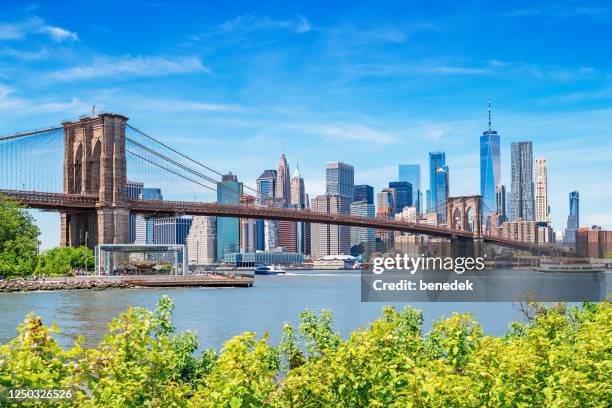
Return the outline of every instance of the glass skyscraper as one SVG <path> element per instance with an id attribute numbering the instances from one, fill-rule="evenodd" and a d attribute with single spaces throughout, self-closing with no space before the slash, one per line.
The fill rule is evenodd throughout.
<path id="1" fill-rule="evenodd" d="M 535 216 L 534 209 L 535 205 L 533 175 L 533 165 L 532 142 L 528 141 L 522 142 L 513 142 L 511 145 L 511 189 L 512 207 L 511 220 L 521 219 L 525 221 L 535 221 Z"/>
<path id="2" fill-rule="evenodd" d="M 239 252 L 240 246 L 240 218 L 216 217 L 217 223 L 216 227 L 217 235 L 217 252 L 216 250 L 217 261 L 222 261 L 225 253 Z M 243 191 L 243 187 L 242 183 L 238 181 L 236 175 L 230 174 L 222 176 L 222 181 L 217 183 L 217 203 L 240 204 L 240 197 Z"/>
<path id="3" fill-rule="evenodd" d="M 569 212 L 567 222 L 567 229 L 566 227 L 564 242 L 570 244 L 574 244 L 576 241 L 575 235 L 580 225 L 579 220 L 579 191 L 572 191 L 569 195 Z"/>
<path id="4" fill-rule="evenodd" d="M 389 182 L 388 186 L 395 191 L 394 198 L 394 210 L 396 214 L 401 213 L 404 207 L 411 206 L 413 205 L 412 196 L 413 189 L 412 186 L 408 181 L 396 181 L 394 182 Z"/>
<path id="5" fill-rule="evenodd" d="M 344 198 L 348 198 L 351 203 L 354 197 L 354 169 L 352 165 L 340 162 L 331 162 L 326 164 L 326 195 L 338 195 Z"/>
<path id="6" fill-rule="evenodd" d="M 429 152 L 430 174 L 430 187 L 429 192 L 430 208 L 428 208 L 428 212 L 436 212 L 438 215 L 438 222 L 442 223 L 446 223 L 446 201 L 448 197 L 449 189 L 449 170 L 445 163 L 445 152 Z"/>
<path id="7" fill-rule="evenodd" d="M 482 216 L 484 221 L 492 213 L 496 211 L 495 187 L 501 182 L 500 145 L 500 135 L 489 127 L 489 130 L 485 131 L 480 138 L 480 190 L 482 198 Z"/>
<path id="8" fill-rule="evenodd" d="M 421 166 L 418 164 L 400 164 L 398 167 L 398 181 L 405 181 L 410 183 L 412 187 L 412 205 L 416 207 L 418 212 L 422 212 L 423 210 L 421 183 Z"/>
<path id="9" fill-rule="evenodd" d="M 269 200 L 274 198 L 276 195 L 276 188 L 277 170 L 264 170 L 264 172 L 258 177 L 256 181 L 257 193 L 257 201 L 259 205 Z"/>
<path id="10" fill-rule="evenodd" d="M 365 201 L 369 204 L 374 204 L 374 190 L 372 186 L 368 185 L 354 185 L 354 196 L 353 201 L 356 202 L 361 201 Z"/>

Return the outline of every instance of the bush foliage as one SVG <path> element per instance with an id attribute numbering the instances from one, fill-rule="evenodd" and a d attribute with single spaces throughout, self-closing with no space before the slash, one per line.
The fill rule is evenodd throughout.
<path id="1" fill-rule="evenodd" d="M 111 323 L 108 334 L 98 347 L 86 350 L 79 341 L 69 350 L 62 349 L 53 338 L 58 328 L 44 326 L 39 317 L 28 315 L 16 338 L 0 348 L 0 387 L 72 387 L 77 398 L 70 402 L 25 402 L 18 406 L 185 407 L 224 407 L 261 406 L 284 407 L 568 407 L 609 407 L 612 400 L 612 308 L 609 302 L 569 308 L 561 304 L 549 307 L 530 303 L 528 321 L 514 323 L 504 337 L 484 336 L 480 326 L 470 315 L 453 314 L 450 318 L 438 320 L 428 334 L 422 332 L 423 317 L 421 312 L 408 306 L 399 312 L 388 306 L 368 328 L 356 331 L 345 342 L 333 331 L 331 313 L 304 312 L 298 329 L 285 324 L 281 346 L 270 345 L 267 334 L 260 338 L 253 333 L 245 333 L 226 342 L 221 351 L 207 350 L 196 357 L 197 339 L 192 332 L 176 333 L 171 321 L 173 302 L 164 295 L 154 311 L 133 307 Z"/>

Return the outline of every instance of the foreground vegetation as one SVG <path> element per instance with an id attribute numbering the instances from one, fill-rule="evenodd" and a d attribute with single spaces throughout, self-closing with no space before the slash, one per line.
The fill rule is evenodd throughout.
<path id="1" fill-rule="evenodd" d="M 515 322 L 505 337 L 484 336 L 480 327 L 470 315 L 456 315 L 435 324 L 428 334 L 422 332 L 423 315 L 409 306 L 400 311 L 385 307 L 381 317 L 367 328 L 355 331 L 346 342 L 332 330 L 332 314 L 303 312 L 298 329 L 285 324 L 281 345 L 277 348 L 270 344 L 266 334 L 260 337 L 248 332 L 227 341 L 219 353 L 209 349 L 196 358 L 197 340 L 192 332 L 176 333 L 171 321 L 173 302 L 167 297 L 162 297 L 155 311 L 139 308 L 130 309 L 111 323 L 108 334 L 96 349 L 83 348 L 79 340 L 70 350 L 63 350 L 52 337 L 58 329 L 45 327 L 38 316 L 29 315 L 20 327 L 18 336 L 0 349 L 0 387 L 25 387 L 29 388 L 72 387 L 77 397 L 71 402 L 22 403 L 18 406 L 88 406 L 121 407 L 152 406 L 233 407 L 250 406 L 303 407 L 361 407 L 366 406 L 439 407 L 609 407 L 612 400 L 612 306 L 607 302 L 570 308 L 560 304 L 549 307 L 533 302 L 526 307 L 527 322 Z"/>
<path id="2" fill-rule="evenodd" d="M 84 269 L 93 270 L 95 261 L 93 251 L 86 247 L 75 248 L 71 247 L 54 248 L 42 253 L 38 252 L 40 232 L 31 215 L 16 203 L 8 198 L 0 195 L 0 277 L 15 278 L 23 278 L 33 275 L 58 276 L 71 275 L 76 269 Z"/>

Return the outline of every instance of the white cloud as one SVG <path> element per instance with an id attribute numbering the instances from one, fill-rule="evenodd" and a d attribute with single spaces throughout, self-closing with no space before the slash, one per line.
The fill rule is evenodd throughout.
<path id="1" fill-rule="evenodd" d="M 372 143 L 389 143 L 393 142 L 397 139 L 393 134 L 373 128 L 369 126 L 360 124 L 336 122 L 330 123 L 314 125 L 306 125 L 298 124 L 294 126 L 299 128 L 306 133 L 311 133 L 317 135 L 322 135 L 333 139 L 337 141 L 366 141 Z"/>
<path id="2" fill-rule="evenodd" d="M 107 77 L 132 77 L 136 76 L 147 77 L 163 76 L 174 74 L 182 74 L 202 72 L 207 73 L 211 71 L 205 66 L 198 57 L 182 57 L 173 59 L 164 57 L 154 56 L 122 56 L 117 58 L 109 57 L 101 57 L 95 58 L 91 64 L 77 66 L 52 72 L 44 75 L 44 79 L 52 82 L 56 81 L 61 82 Z"/>
<path id="3" fill-rule="evenodd" d="M 295 32 L 296 33 L 304 33 L 312 30 L 312 25 L 307 19 L 299 15 L 294 19 L 280 20 L 274 20 L 267 16 L 257 16 L 248 14 L 246 15 L 242 15 L 231 20 L 226 21 L 219 26 L 219 30 L 222 32 L 259 31 L 257 30 L 279 29 L 283 29 Z"/>
<path id="4" fill-rule="evenodd" d="M 44 35 L 57 42 L 72 41 L 77 41 L 78 37 L 77 33 L 60 27 L 49 25 L 41 17 L 32 17 L 22 21 L 13 23 L 0 23 L 0 40 L 18 40 L 33 34 Z"/>

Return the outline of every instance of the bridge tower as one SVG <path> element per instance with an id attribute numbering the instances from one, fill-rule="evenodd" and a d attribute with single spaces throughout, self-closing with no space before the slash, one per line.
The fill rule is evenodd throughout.
<path id="1" fill-rule="evenodd" d="M 451 248 L 452 257 L 481 257 L 483 252 L 482 237 L 482 215 L 481 211 L 482 205 L 482 196 L 478 195 L 473 196 L 447 197 L 447 222 L 449 228 L 462 231 L 471 231 L 474 235 L 473 240 L 458 239 L 456 238 L 452 239 Z"/>
<path id="2" fill-rule="evenodd" d="M 129 211 L 126 200 L 126 166 L 125 143 L 125 126 L 128 118 L 119 114 L 104 113 L 94 118 L 84 118 L 76 122 L 63 122 L 64 132 L 64 193 L 86 195 L 97 197 L 96 211 L 61 212 L 61 245 L 79 246 L 86 245 L 93 248 L 96 244 L 109 243 L 128 243 Z"/>

